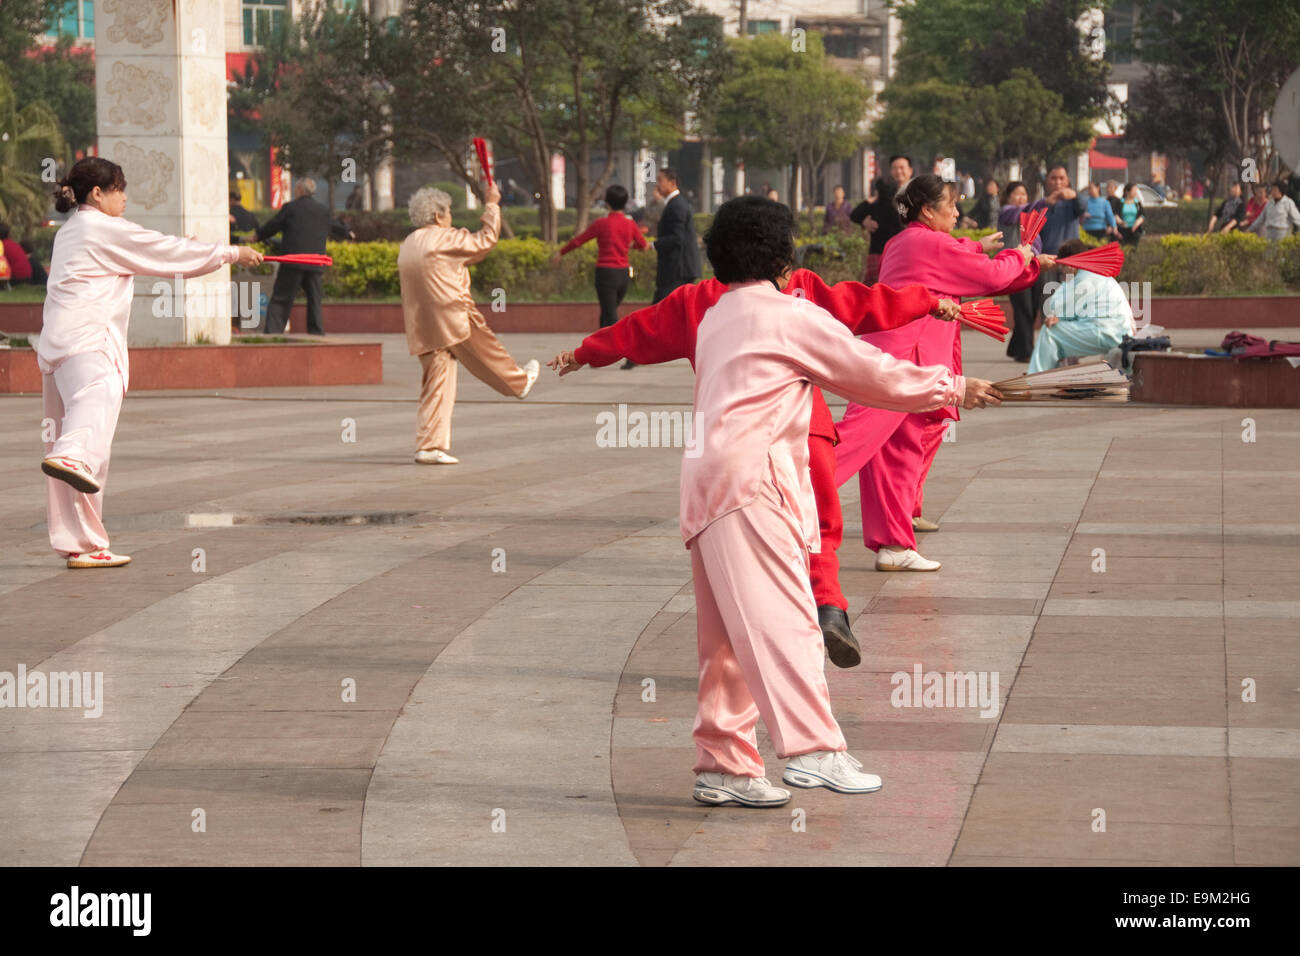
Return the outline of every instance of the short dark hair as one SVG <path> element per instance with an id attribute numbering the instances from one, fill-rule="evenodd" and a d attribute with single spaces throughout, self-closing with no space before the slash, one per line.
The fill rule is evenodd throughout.
<path id="1" fill-rule="evenodd" d="M 1056 254 L 1058 259 L 1078 254 L 1087 250 L 1088 246 L 1080 239 L 1070 239 L 1061 243 Z"/>
<path id="2" fill-rule="evenodd" d="M 1048 167 L 1047 172 L 1048 177 L 1054 171 L 1059 168 L 1066 172 L 1068 179 L 1069 175 L 1069 168 L 1063 163 L 1058 163 L 1053 164 Z"/>
<path id="3" fill-rule="evenodd" d="M 917 221 L 923 208 L 929 205 L 937 205 L 943 202 L 948 195 L 949 185 L 939 176 L 926 173 L 914 177 L 898 195 L 897 199 L 900 216 L 905 224 Z"/>
<path id="4" fill-rule="evenodd" d="M 914 164 L 910 156 L 903 154 L 897 154 L 890 156 L 888 164 L 892 166 L 893 162 L 899 159 L 907 160 L 909 168 L 914 168 Z"/>
<path id="5" fill-rule="evenodd" d="M 673 167 L 665 166 L 658 171 L 658 175 L 661 176 L 669 182 L 676 184 L 678 183 L 678 176 L 677 172 Z"/>
<path id="6" fill-rule="evenodd" d="M 795 220 L 789 206 L 753 195 L 734 198 L 720 205 L 704 238 L 706 253 L 718 280 L 726 284 L 757 280 L 775 280 L 793 264 Z"/>
<path id="7" fill-rule="evenodd" d="M 76 163 L 65 178 L 60 181 L 53 193 L 56 211 L 62 213 L 70 211 L 75 205 L 84 203 L 96 186 L 105 192 L 125 190 L 127 186 L 122 166 L 101 157 L 93 156 L 83 158 Z"/>
<path id="8" fill-rule="evenodd" d="M 613 210 L 621 210 L 625 207 L 628 200 L 628 192 L 626 188 L 617 184 L 608 187 L 605 192 L 604 199 L 607 206 Z"/>
<path id="9" fill-rule="evenodd" d="M 230 200 L 237 203 L 242 201 L 239 193 L 232 191 L 229 195 Z"/>
<path id="10" fill-rule="evenodd" d="M 1287 187 L 1286 181 L 1282 179 L 1278 179 L 1271 184 L 1272 187 L 1277 189 L 1285 195 Z"/>
<path id="11" fill-rule="evenodd" d="M 1025 188 L 1028 194 L 1028 190 L 1023 181 L 1017 180 L 1012 180 L 1007 183 L 1002 192 L 1002 200 L 1004 204 L 1009 204 L 1011 193 L 1018 188 Z"/>

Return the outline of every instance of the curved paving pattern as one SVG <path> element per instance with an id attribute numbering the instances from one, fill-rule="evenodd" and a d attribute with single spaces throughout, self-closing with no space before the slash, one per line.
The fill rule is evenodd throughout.
<path id="1" fill-rule="evenodd" d="M 1241 442 L 1242 412 L 1209 409 L 1021 407 L 970 415 L 941 454 L 927 488 L 927 512 L 944 518 L 924 549 L 946 563 L 939 575 L 876 575 L 857 541 L 855 487 L 845 486 L 844 586 L 865 652 L 862 667 L 827 675 L 850 747 L 887 781 L 880 794 L 857 798 L 803 791 L 781 812 L 702 808 L 690 801 L 696 641 L 689 563 L 676 528 L 678 451 L 597 448 L 595 413 L 619 401 L 688 408 L 690 367 L 588 370 L 561 381 L 545 376 L 528 403 L 505 401 L 465 376 L 456 418 L 457 468 L 421 468 L 408 464 L 417 367 L 390 336 L 384 386 L 128 397 L 110 479 L 109 521 L 132 566 L 93 574 L 66 573 L 47 551 L 39 475 L 39 398 L 0 398 L 0 671 L 103 671 L 105 711 L 94 720 L 73 709 L 0 709 L 0 864 L 719 864 L 1300 863 L 1300 704 L 1294 691 L 1300 610 L 1300 428 L 1287 412 L 1255 412 L 1257 442 Z M 920 663 L 926 671 L 986 671 L 1000 676 L 996 718 L 968 708 L 895 708 L 890 676 Z M 186 514 L 356 514 L 415 512 L 413 521 L 373 525 L 270 523 L 188 528 Z M 969 371 L 994 377 L 1007 368 L 990 345 L 967 338 Z M 564 336 L 509 336 L 515 354 L 546 357 L 570 343 Z M 1241 701 L 1242 678 L 1255 679 L 1257 700 Z M 1107 832 L 1092 832 L 1096 809 L 1106 810 Z M 764 736 L 770 777 L 781 770 Z M 349 417 L 359 440 L 340 440 Z"/>

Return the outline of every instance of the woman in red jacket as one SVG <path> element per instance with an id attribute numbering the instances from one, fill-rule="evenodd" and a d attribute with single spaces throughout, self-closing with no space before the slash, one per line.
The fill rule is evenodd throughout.
<path id="1" fill-rule="evenodd" d="M 618 319 L 617 310 L 628 290 L 630 274 L 627 253 L 634 242 L 641 251 L 647 248 L 647 243 L 636 223 L 622 212 L 628 200 L 628 191 L 620 185 L 612 185 L 606 190 L 605 201 L 611 211 L 606 216 L 593 222 L 588 228 L 565 244 L 554 257 L 553 262 L 558 263 L 560 257 L 593 239 L 597 240 L 598 254 L 595 272 L 595 287 L 601 311 L 600 328 L 612 326 Z"/>

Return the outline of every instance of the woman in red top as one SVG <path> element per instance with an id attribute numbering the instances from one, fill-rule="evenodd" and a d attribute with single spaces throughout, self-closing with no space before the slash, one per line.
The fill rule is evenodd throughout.
<path id="1" fill-rule="evenodd" d="M 647 248 L 647 243 L 634 221 L 622 212 L 628 200 L 627 189 L 619 185 L 612 185 L 606 190 L 605 201 L 610 210 L 608 215 L 593 222 L 587 229 L 564 245 L 556 255 L 554 261 L 558 264 L 559 257 L 595 238 L 598 245 L 598 256 L 595 271 L 595 287 L 601 310 L 600 327 L 604 328 L 612 325 L 618 320 L 617 309 L 627 292 L 629 281 L 628 249 L 634 242 L 641 251 Z"/>

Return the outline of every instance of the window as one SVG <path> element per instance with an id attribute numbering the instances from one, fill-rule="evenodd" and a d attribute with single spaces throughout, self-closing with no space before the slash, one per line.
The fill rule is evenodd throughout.
<path id="1" fill-rule="evenodd" d="M 776 20 L 757 20 L 751 19 L 747 21 L 747 34 L 754 35 L 770 32 L 779 32 L 780 26 L 780 22 Z"/>
<path id="2" fill-rule="evenodd" d="M 1105 60 L 1115 64 L 1127 64 L 1132 62 L 1133 55 L 1130 47 L 1132 43 L 1135 16 L 1133 0 L 1117 0 L 1112 9 L 1106 12 L 1104 26 L 1106 37 Z"/>
<path id="3" fill-rule="evenodd" d="M 243 0 L 243 42 L 245 46 L 260 46 L 265 44 L 273 33 L 283 28 L 285 8 L 285 0 Z"/>
<path id="4" fill-rule="evenodd" d="M 94 38 L 94 17 L 92 0 L 67 0 L 62 5 L 57 16 L 48 25 L 46 33 L 55 36 L 70 36 L 76 38 Z"/>

